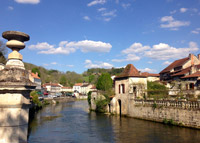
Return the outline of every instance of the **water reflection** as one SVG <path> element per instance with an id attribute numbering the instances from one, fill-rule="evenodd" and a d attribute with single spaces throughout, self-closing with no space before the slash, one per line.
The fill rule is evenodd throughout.
<path id="1" fill-rule="evenodd" d="M 31 132 L 29 138 L 29 143 L 39 143 L 52 142 L 56 143 L 65 142 L 77 143 L 94 142 L 101 142 L 105 143 L 109 142 L 124 143 L 148 143 L 160 143 L 158 142 L 165 143 L 185 143 L 192 142 L 196 143 L 200 142 L 200 131 L 186 128 L 167 126 L 163 124 L 129 118 L 120 118 L 116 116 L 112 116 L 101 114 L 97 114 L 94 112 L 89 113 L 88 108 L 87 101 L 75 101 L 77 102 L 65 103 L 61 103 L 57 105 L 51 105 L 46 107 L 38 113 L 35 119 L 31 123 Z"/>

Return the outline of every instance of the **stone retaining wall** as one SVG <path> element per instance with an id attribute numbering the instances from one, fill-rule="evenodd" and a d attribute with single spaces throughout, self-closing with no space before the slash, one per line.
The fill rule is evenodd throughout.
<path id="1" fill-rule="evenodd" d="M 200 129 L 200 102 L 180 101 L 165 101 L 141 100 L 131 100 L 129 104 L 129 107 L 128 116 L 142 119 L 155 121 L 162 122 L 168 120 L 170 120 L 179 125 L 189 127 Z"/>

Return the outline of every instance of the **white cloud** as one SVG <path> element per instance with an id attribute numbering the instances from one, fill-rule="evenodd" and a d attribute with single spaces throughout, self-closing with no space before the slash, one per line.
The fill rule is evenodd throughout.
<path id="1" fill-rule="evenodd" d="M 126 9 L 132 5 L 129 3 L 124 4 L 126 3 L 122 3 L 122 7 L 125 9 Z"/>
<path id="2" fill-rule="evenodd" d="M 113 62 L 119 62 L 132 61 L 136 61 L 140 60 L 140 57 L 135 55 L 136 54 L 130 54 L 126 55 L 126 58 L 122 59 L 112 59 Z"/>
<path id="3" fill-rule="evenodd" d="M 111 10 L 111 11 L 106 10 L 106 8 L 101 8 L 97 10 L 99 11 L 98 12 L 102 13 L 101 14 L 101 18 L 100 19 L 104 21 L 109 22 L 112 18 L 117 16 L 116 12 L 117 12 L 116 8 L 115 10 Z"/>
<path id="4" fill-rule="evenodd" d="M 191 33 L 195 34 L 199 34 L 200 32 L 200 28 L 196 28 L 195 30 L 191 31 Z"/>
<path id="5" fill-rule="evenodd" d="M 105 8 L 99 8 L 98 10 L 99 12 L 104 11 L 107 9 Z"/>
<path id="6" fill-rule="evenodd" d="M 40 3 L 40 0 L 14 0 L 18 3 L 27 4 L 36 4 Z"/>
<path id="7" fill-rule="evenodd" d="M 184 13 L 189 9 L 185 8 L 180 8 L 180 12 L 183 13 Z"/>
<path id="8" fill-rule="evenodd" d="M 103 18 L 103 21 L 109 22 L 111 19 L 112 18 Z"/>
<path id="9" fill-rule="evenodd" d="M 126 58 L 120 59 L 115 59 L 111 60 L 114 62 L 118 62 L 131 61 L 136 61 L 140 60 L 140 57 L 135 55 L 137 53 L 145 53 L 143 52 L 147 50 L 151 48 L 148 46 L 144 46 L 140 43 L 133 43 L 130 47 L 124 50 L 122 50 L 122 54 L 125 54 L 126 56 Z"/>
<path id="10" fill-rule="evenodd" d="M 89 21 L 91 20 L 89 16 L 84 16 L 83 19 Z"/>
<path id="11" fill-rule="evenodd" d="M 85 60 L 85 68 L 107 68 L 108 69 L 113 67 L 113 65 L 105 62 L 98 62 L 95 64 L 91 62 L 93 61 L 89 60 Z"/>
<path id="12" fill-rule="evenodd" d="M 38 54 L 39 53 L 44 54 L 68 54 L 73 53 L 77 50 L 79 49 L 83 52 L 85 53 L 88 52 L 109 52 L 112 47 L 113 46 L 109 43 L 105 43 L 100 41 L 82 40 L 84 41 L 73 42 L 63 41 L 60 42 L 58 47 L 57 48 L 53 45 L 51 45 L 46 42 L 40 43 L 35 44 L 37 45 L 32 45 L 28 46 L 29 49 L 34 50 L 39 50 Z"/>
<path id="13" fill-rule="evenodd" d="M 197 52 L 199 49 L 197 43 L 191 41 L 190 43 L 189 41 L 189 46 L 184 48 L 176 48 L 164 43 L 160 43 L 152 46 L 153 47 L 148 46 L 144 46 L 140 43 L 136 43 L 132 44 L 129 48 L 126 49 L 121 51 L 122 54 L 125 54 L 125 58 L 119 59 L 112 59 L 113 62 L 118 62 L 133 61 L 137 61 L 141 59 L 141 57 L 147 57 L 158 60 L 178 59 L 188 56 L 191 53 Z M 150 60 L 148 63 L 152 63 Z M 166 62 L 165 64 L 167 64 Z"/>
<path id="14" fill-rule="evenodd" d="M 102 16 L 108 16 L 115 17 L 116 15 L 116 10 L 111 10 L 113 11 L 105 12 L 105 10 L 102 14 Z"/>
<path id="15" fill-rule="evenodd" d="M 185 26 L 189 26 L 190 24 L 190 22 L 188 21 L 180 21 L 176 20 L 171 16 L 165 16 L 161 18 L 161 22 L 166 24 L 161 24 L 160 27 L 163 28 L 169 28 L 171 30 L 178 30 L 179 27 Z"/>
<path id="16" fill-rule="evenodd" d="M 140 43 L 133 43 L 130 47 L 122 51 L 123 54 L 137 53 L 140 53 L 146 50 L 150 49 L 150 47 L 148 46 L 144 46 Z"/>
<path id="17" fill-rule="evenodd" d="M 194 34 L 199 34 L 199 31 L 194 30 L 192 31 L 190 32 Z"/>
<path id="18" fill-rule="evenodd" d="M 8 10 L 13 10 L 15 9 L 11 6 L 8 6 Z"/>
<path id="19" fill-rule="evenodd" d="M 145 68 L 143 69 L 137 69 L 140 71 L 144 72 L 153 73 L 157 71 L 155 69 Z"/>
<path id="20" fill-rule="evenodd" d="M 50 65 L 45 63 L 44 62 L 43 66 L 48 67 Z"/>
<path id="21" fill-rule="evenodd" d="M 32 45 L 28 46 L 29 49 L 36 50 L 44 50 L 53 49 L 54 47 L 54 45 L 51 45 L 46 42 L 42 42 L 44 43 L 37 43 L 36 45 Z"/>
<path id="22" fill-rule="evenodd" d="M 198 12 L 198 9 L 194 8 L 191 10 L 194 12 Z"/>
<path id="23" fill-rule="evenodd" d="M 119 0 L 115 0 L 116 4 L 120 3 L 119 2 Z"/>
<path id="24" fill-rule="evenodd" d="M 55 62 L 50 63 L 53 65 L 57 65 L 57 63 Z"/>
<path id="25" fill-rule="evenodd" d="M 166 61 L 161 64 L 163 65 L 169 65 L 173 62 Z"/>
<path id="26" fill-rule="evenodd" d="M 74 65 L 65 65 L 68 67 L 74 67 Z"/>
<path id="27" fill-rule="evenodd" d="M 172 10 L 174 11 L 170 11 L 170 14 L 175 14 L 176 12 L 176 10 Z"/>
<path id="28" fill-rule="evenodd" d="M 145 51 L 144 55 L 147 57 L 149 57 L 153 59 L 161 60 L 174 59 L 182 58 L 188 56 L 189 53 L 198 51 L 198 47 L 197 43 L 193 42 L 190 42 L 188 48 L 178 48 L 172 47 L 167 44 L 163 43 L 157 44 L 159 45 L 154 45 L 149 51 Z"/>
<path id="29" fill-rule="evenodd" d="M 106 2 L 106 0 L 94 0 L 87 4 L 88 7 L 99 4 L 105 4 Z"/>

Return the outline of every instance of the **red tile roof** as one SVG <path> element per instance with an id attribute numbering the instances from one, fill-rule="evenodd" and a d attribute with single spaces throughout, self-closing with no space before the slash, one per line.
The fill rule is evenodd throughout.
<path id="1" fill-rule="evenodd" d="M 188 75 L 181 78 L 187 78 L 200 77 L 200 71 L 197 71 L 197 72 L 190 75 Z"/>
<path id="2" fill-rule="evenodd" d="M 70 87 L 61 87 L 64 89 L 73 89 Z"/>
<path id="3" fill-rule="evenodd" d="M 140 74 L 143 75 L 147 77 L 159 77 L 161 75 L 159 74 L 150 73 L 146 72 L 144 72 Z"/>
<path id="4" fill-rule="evenodd" d="M 187 67 L 189 68 L 186 68 L 177 73 L 176 73 L 171 76 L 176 76 L 183 75 L 190 72 L 191 68 L 192 67 Z"/>
<path id="5" fill-rule="evenodd" d="M 37 75 L 39 74 L 31 73 L 31 76 L 34 78 L 40 79 L 41 78 Z"/>
<path id="6" fill-rule="evenodd" d="M 96 86 L 94 85 L 89 89 L 96 89 Z"/>
<path id="7" fill-rule="evenodd" d="M 84 84 L 82 83 L 75 83 L 74 87 L 75 86 L 82 86 Z"/>
<path id="8" fill-rule="evenodd" d="M 62 87 L 62 85 L 58 83 L 47 83 L 43 84 L 43 87 L 45 87 L 49 85 L 50 86 L 55 86 Z"/>
<path id="9" fill-rule="evenodd" d="M 128 64 L 124 70 L 119 76 L 115 77 L 115 79 L 127 77 L 147 77 L 145 76 L 140 74 L 139 72 L 132 64 Z"/>
<path id="10" fill-rule="evenodd" d="M 173 68 L 181 66 L 185 63 L 191 58 L 187 57 L 182 59 L 177 60 L 170 64 L 170 65 L 160 72 L 160 74 L 168 72 L 171 72 L 169 71 L 173 69 Z"/>

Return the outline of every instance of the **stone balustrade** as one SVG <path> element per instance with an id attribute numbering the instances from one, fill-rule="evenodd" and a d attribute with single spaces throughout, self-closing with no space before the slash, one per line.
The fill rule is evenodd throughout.
<path id="1" fill-rule="evenodd" d="M 134 100 L 135 104 L 135 105 L 139 105 L 152 106 L 155 104 L 161 107 L 161 106 L 168 107 L 178 108 L 189 109 L 200 109 L 200 101 L 179 101 L 173 100 L 175 101 L 171 100 L 147 100 L 136 99 Z"/>

